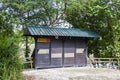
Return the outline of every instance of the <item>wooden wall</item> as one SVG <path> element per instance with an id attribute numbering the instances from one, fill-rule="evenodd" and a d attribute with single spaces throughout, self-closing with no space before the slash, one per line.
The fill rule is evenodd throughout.
<path id="1" fill-rule="evenodd" d="M 69 39 L 70 38 L 66 39 L 62 38 L 63 39 L 47 38 L 36 38 L 35 49 L 34 67 L 37 68 L 41 68 L 56 67 L 71 66 L 85 66 L 87 63 L 87 39 L 83 38 L 75 38 L 71 39 L 73 38 Z"/>

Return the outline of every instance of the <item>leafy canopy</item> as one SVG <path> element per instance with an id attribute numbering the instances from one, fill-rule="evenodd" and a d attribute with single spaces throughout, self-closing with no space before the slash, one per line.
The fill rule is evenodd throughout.
<path id="1" fill-rule="evenodd" d="M 74 27 L 83 28 L 95 30 L 97 32 L 101 35 L 101 38 L 99 39 L 95 39 L 90 41 L 89 44 L 89 49 L 90 53 L 96 54 L 94 55 L 97 57 L 120 57 L 120 34 L 119 36 L 120 30 L 120 0 L 87 0 L 89 1 L 82 3 L 84 4 L 79 4 L 79 1 L 75 0 L 76 2 L 71 5 L 73 6 L 68 6 L 66 14 L 67 15 L 66 20 L 74 26 Z"/>

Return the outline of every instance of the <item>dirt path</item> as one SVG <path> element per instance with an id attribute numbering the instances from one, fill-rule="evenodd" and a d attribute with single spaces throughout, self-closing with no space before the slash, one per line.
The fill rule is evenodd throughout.
<path id="1" fill-rule="evenodd" d="M 97 68 L 85 68 L 75 67 L 71 67 L 69 68 L 57 68 L 47 69 L 31 70 L 24 70 L 23 73 L 26 79 L 27 80 L 120 80 L 120 71 L 118 70 L 113 69 Z"/>

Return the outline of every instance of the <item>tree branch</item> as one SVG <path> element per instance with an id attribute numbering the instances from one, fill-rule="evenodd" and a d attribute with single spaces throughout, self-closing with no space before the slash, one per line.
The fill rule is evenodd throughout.
<path id="1" fill-rule="evenodd" d="M 58 22 L 59 22 L 59 20 L 63 17 L 66 12 L 67 6 L 67 0 L 65 0 L 64 5 L 64 9 L 63 14 L 62 12 L 59 16 L 59 12 L 56 17 L 56 19 L 49 25 L 52 26 Z"/>

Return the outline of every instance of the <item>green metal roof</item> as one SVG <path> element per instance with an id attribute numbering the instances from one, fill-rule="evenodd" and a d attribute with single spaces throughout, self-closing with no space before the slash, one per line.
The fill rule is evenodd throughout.
<path id="1" fill-rule="evenodd" d="M 90 30 L 86 30 L 74 28 L 54 28 L 42 26 L 28 26 L 27 29 L 29 34 L 25 34 L 25 35 L 34 36 L 59 36 L 74 37 L 99 37 L 101 36 L 96 33 Z"/>

